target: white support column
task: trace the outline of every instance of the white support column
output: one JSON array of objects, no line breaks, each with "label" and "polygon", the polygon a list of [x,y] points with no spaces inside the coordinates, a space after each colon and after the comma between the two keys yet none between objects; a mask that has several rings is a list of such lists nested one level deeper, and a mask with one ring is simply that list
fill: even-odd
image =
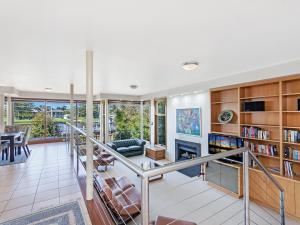
[{"label": "white support column", "polygon": [[[74,85],[72,84],[70,84],[70,124],[73,125],[74,125],[74,107],[75,109],[74,104]],[[70,150],[70,155],[73,156],[74,150],[74,131],[72,127],[71,126],[70,139],[70,147],[69,152]]]},{"label": "white support column", "polygon": [[4,123],[4,105],[5,101],[4,96],[3,94],[0,94],[0,132],[3,132],[4,130],[4,126],[5,128]]},{"label": "white support column", "polygon": [[108,101],[106,98],[105,103],[105,107],[104,105],[105,109],[105,112],[104,110],[105,114],[105,142],[109,142],[110,141],[109,138],[109,130],[108,125],[109,127],[108,123],[109,125],[109,115],[108,111],[109,113],[108,106]]},{"label": "white support column", "polygon": [[151,115],[151,127],[150,132],[151,130],[150,135],[151,133],[150,137],[150,141],[151,145],[154,145],[155,143],[155,100],[153,99],[151,99],[151,111],[150,109]]},{"label": "white support column", "polygon": [[144,139],[144,121],[143,114],[144,116],[143,109],[143,101],[141,101],[140,104],[140,138],[143,139]]},{"label": "white support column", "polygon": [[12,125],[13,121],[12,105],[12,101],[11,96],[8,96],[7,99],[7,125]]},{"label": "white support column", "polygon": [[100,137],[100,142],[104,143],[104,137],[105,127],[103,125],[104,122],[103,117],[103,103],[104,102],[100,101],[99,108],[99,123],[100,135],[99,139]]},{"label": "white support column", "polygon": [[[93,51],[87,50],[86,53],[86,132],[88,136],[93,136]],[[93,198],[93,145],[91,141],[87,138],[86,141],[86,159],[87,157],[86,164],[86,200],[92,200]]]}]

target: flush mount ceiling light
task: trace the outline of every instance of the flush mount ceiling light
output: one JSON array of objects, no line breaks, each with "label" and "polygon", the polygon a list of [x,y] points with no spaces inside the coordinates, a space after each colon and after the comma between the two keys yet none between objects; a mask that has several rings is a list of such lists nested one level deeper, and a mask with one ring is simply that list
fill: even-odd
[{"label": "flush mount ceiling light", "polygon": [[195,61],[189,61],[191,62],[186,62],[182,64],[182,68],[187,71],[191,71],[197,69],[199,67],[199,63]]},{"label": "flush mount ceiling light", "polygon": [[45,91],[49,92],[52,91],[52,88],[45,88]]},{"label": "flush mount ceiling light", "polygon": [[138,85],[130,85],[130,88],[133,89],[133,90],[138,88]]}]

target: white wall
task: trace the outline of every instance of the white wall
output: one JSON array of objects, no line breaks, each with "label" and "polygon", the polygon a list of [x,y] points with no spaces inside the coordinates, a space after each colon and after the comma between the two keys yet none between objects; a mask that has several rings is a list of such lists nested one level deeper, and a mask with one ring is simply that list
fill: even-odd
[{"label": "white wall", "polygon": [[[206,93],[202,93],[172,97],[168,97],[167,102],[167,149],[166,156],[170,161],[175,161],[175,139],[179,139],[199,143],[201,143],[201,152],[202,156],[207,155],[208,153],[208,134],[210,131],[210,96],[209,92],[204,92]],[[176,133],[176,109],[180,108],[201,108],[202,114],[202,133],[201,137],[191,136],[179,134]]]}]

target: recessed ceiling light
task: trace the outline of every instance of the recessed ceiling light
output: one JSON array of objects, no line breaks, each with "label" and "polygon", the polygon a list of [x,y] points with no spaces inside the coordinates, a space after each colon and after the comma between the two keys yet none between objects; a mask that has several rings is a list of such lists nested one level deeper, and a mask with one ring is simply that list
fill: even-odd
[{"label": "recessed ceiling light", "polygon": [[138,87],[138,85],[130,85],[130,88],[133,89],[137,89]]},{"label": "recessed ceiling light", "polygon": [[191,71],[197,69],[199,67],[199,63],[195,61],[189,61],[191,62],[187,62],[183,63],[182,68],[187,71]]},{"label": "recessed ceiling light", "polygon": [[45,91],[49,92],[52,91],[52,88],[45,88]]}]

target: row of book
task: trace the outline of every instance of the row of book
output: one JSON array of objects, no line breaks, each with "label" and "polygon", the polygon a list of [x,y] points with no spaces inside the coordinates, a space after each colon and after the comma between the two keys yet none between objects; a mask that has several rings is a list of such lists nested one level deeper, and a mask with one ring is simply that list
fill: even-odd
[{"label": "row of book", "polygon": [[266,140],[270,139],[270,131],[264,130],[260,128],[254,127],[243,127],[242,130],[242,136],[245,137],[250,138],[254,138]]},{"label": "row of book", "polygon": [[284,161],[285,175],[285,176],[292,177],[292,178],[296,175],[294,171],[293,170],[293,166],[292,162],[286,161]]},{"label": "row of book", "polygon": [[285,129],[284,132],[284,140],[285,142],[289,142],[300,143],[300,131],[296,130]]},{"label": "row of book", "polygon": [[287,158],[296,160],[300,160],[300,151],[297,149],[290,146],[286,146],[284,149],[284,157]]},{"label": "row of book", "polygon": [[209,134],[209,145],[212,145],[220,147],[234,148],[238,148],[243,147],[243,142],[241,138],[225,136],[220,135],[216,134]]},{"label": "row of book", "polygon": [[244,141],[244,146],[250,148],[251,151],[254,152],[263,154],[273,156],[277,156],[278,154],[278,147],[276,145],[266,144],[268,145],[253,143],[248,141]]}]

